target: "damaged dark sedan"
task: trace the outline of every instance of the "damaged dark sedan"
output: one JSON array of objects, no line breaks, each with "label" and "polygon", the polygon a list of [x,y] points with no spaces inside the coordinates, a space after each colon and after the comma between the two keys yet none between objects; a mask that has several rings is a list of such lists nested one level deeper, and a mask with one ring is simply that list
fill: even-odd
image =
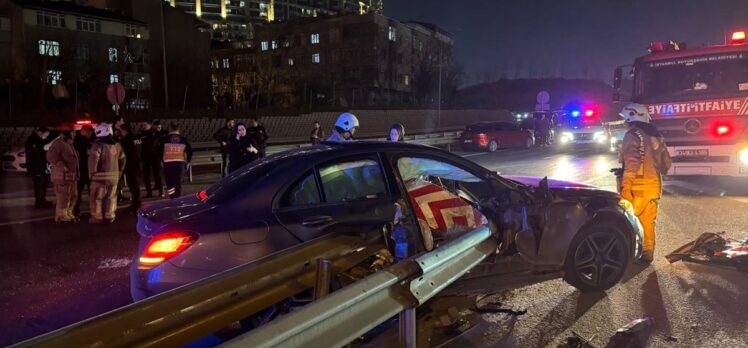
[{"label": "damaged dark sedan", "polygon": [[171,201],[155,203],[140,209],[137,228],[141,238],[131,271],[131,291],[134,299],[139,300],[212,275],[328,234],[377,231],[385,231],[393,262],[434,248],[479,226],[489,226],[496,241],[496,258],[520,257],[535,269],[560,273],[568,283],[583,291],[602,291],[618,283],[629,265],[640,254],[641,226],[629,206],[615,193],[582,184],[537,178],[501,176],[457,155],[433,147],[391,142],[330,143],[288,151],[267,157],[241,168],[207,190]]}]

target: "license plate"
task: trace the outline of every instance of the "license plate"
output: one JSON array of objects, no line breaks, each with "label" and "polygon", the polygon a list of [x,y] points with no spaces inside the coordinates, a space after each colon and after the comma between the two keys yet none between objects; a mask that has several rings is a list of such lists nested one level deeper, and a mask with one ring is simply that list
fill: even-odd
[{"label": "license plate", "polygon": [[464,140],[464,143],[471,143],[474,141],[470,140]]},{"label": "license plate", "polygon": [[676,155],[682,157],[705,157],[709,156],[709,152],[708,149],[690,149],[686,150],[676,150]]}]

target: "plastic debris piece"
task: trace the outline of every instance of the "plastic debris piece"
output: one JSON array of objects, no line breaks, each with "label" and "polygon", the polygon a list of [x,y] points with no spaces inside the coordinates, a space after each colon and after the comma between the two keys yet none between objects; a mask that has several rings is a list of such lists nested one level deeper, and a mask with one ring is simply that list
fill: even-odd
[{"label": "plastic debris piece", "polygon": [[642,331],[652,326],[654,322],[653,318],[649,317],[643,317],[645,318],[636,319],[632,321],[626,325],[622,327],[617,330],[616,335],[624,335],[628,336]]}]

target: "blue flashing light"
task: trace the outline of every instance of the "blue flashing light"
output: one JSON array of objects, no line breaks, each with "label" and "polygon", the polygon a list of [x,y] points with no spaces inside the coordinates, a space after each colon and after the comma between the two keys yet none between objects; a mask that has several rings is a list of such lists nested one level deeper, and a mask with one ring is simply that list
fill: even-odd
[{"label": "blue flashing light", "polygon": [[581,113],[579,110],[574,110],[572,111],[571,112],[571,116],[574,117],[579,117]]}]

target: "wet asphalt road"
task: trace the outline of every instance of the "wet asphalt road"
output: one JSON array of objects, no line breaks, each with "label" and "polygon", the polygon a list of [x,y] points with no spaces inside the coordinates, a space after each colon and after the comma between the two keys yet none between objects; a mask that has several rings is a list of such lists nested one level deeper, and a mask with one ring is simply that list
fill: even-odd
[{"label": "wet asphalt road", "polygon": [[[744,181],[724,181],[711,178],[688,178],[667,182],[659,219],[656,260],[649,268],[633,267],[623,282],[605,294],[583,295],[559,279],[492,295],[492,299],[514,307],[524,307],[529,311],[519,319],[506,345],[520,347],[557,347],[573,330],[587,337],[597,336],[593,342],[599,346],[615,346],[607,340],[617,328],[636,318],[649,315],[655,319],[655,326],[639,339],[642,345],[657,347],[748,346],[748,308],[748,276],[740,272],[682,263],[670,265],[662,256],[705,232],[727,231],[728,236],[741,237],[748,235],[748,184]],[[81,224],[74,226],[57,226],[50,220],[52,210],[40,211],[31,209],[31,187],[29,178],[13,173],[2,173],[0,177],[0,345],[7,345],[119,307],[130,303],[127,266],[135,250],[137,236],[134,231],[135,213],[127,208],[120,209],[115,224],[92,226]],[[495,153],[460,153],[476,162],[503,174],[544,175],[559,179],[581,181],[614,190],[615,179],[607,170],[618,166],[614,155],[582,148],[561,151],[552,149],[506,150]],[[196,183],[186,187],[186,192],[194,192],[219,178],[215,173],[204,173],[196,177]]]}]

